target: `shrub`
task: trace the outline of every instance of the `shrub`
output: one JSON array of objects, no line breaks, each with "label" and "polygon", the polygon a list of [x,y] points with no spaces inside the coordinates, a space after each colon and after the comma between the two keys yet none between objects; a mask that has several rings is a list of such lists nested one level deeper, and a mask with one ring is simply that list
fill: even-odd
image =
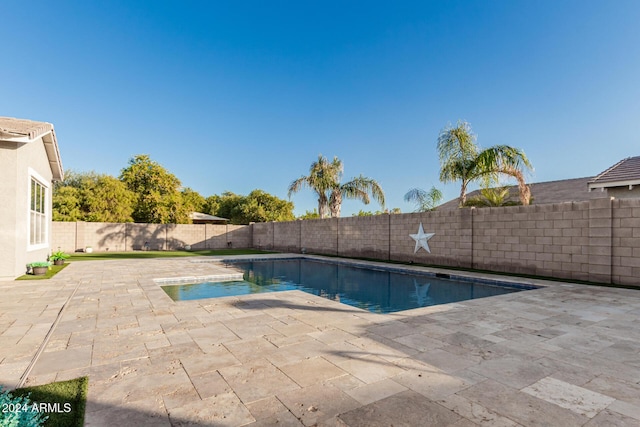
[{"label": "shrub", "polygon": [[10,392],[2,390],[0,386],[0,415],[0,426],[7,427],[42,427],[47,418],[43,413],[33,410],[33,405],[29,399],[29,396],[23,397],[14,397]]},{"label": "shrub", "polygon": [[51,265],[49,262],[45,261],[39,261],[37,262],[33,262],[29,264],[27,264],[31,267],[50,267]]},{"label": "shrub", "polygon": [[53,253],[49,256],[49,261],[53,261],[62,260],[68,259],[70,256],[62,251],[58,251]]}]

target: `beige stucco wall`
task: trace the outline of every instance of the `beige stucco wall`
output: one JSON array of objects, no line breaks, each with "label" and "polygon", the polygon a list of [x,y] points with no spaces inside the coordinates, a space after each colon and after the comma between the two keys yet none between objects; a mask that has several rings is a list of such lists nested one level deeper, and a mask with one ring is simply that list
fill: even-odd
[{"label": "beige stucco wall", "polygon": [[16,259],[16,243],[17,239],[16,222],[16,191],[18,170],[16,165],[17,159],[17,144],[4,142],[0,141],[0,241],[0,278],[14,278]]},{"label": "beige stucco wall", "polygon": [[51,219],[52,174],[42,139],[38,139],[28,143],[0,142],[0,242],[0,279],[12,279],[25,273],[27,264],[35,261],[45,261],[50,251],[50,244],[52,237],[50,223],[48,227],[48,246],[33,251],[28,248],[29,230],[29,197],[30,179],[29,168],[31,168],[44,180],[47,187],[46,199],[48,215]]},{"label": "beige stucco wall", "polygon": [[607,189],[607,195],[613,197],[617,199],[640,198],[640,186],[636,185],[630,191],[628,187],[616,187]]}]

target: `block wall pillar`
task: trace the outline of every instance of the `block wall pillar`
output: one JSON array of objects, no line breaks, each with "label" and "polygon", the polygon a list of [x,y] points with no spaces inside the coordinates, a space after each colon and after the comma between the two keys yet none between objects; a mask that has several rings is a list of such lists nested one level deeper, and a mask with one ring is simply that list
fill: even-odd
[{"label": "block wall pillar", "polygon": [[611,283],[612,273],[612,200],[608,198],[602,198],[600,199],[594,199],[589,201],[589,235],[588,266],[589,280],[597,282]]}]

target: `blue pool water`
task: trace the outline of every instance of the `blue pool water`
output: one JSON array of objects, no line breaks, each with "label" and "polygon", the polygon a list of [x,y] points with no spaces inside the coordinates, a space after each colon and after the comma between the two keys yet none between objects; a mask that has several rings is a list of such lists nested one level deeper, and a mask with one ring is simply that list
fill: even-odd
[{"label": "blue pool water", "polygon": [[483,283],[442,278],[430,275],[391,270],[366,268],[340,263],[303,259],[236,261],[229,264],[244,271],[243,280],[231,282],[212,282],[184,285],[163,286],[164,291],[175,301],[211,298],[290,290],[300,290],[329,299],[377,313],[387,313],[428,306],[498,295],[536,288],[532,286]]}]

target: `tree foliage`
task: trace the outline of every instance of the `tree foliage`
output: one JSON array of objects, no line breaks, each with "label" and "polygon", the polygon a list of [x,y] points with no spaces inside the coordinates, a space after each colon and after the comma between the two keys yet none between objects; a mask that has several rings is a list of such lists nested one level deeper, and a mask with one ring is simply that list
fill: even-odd
[{"label": "tree foliage", "polygon": [[182,202],[182,196],[179,190],[181,184],[178,178],[158,163],[151,160],[148,155],[137,155],[129,160],[129,165],[121,171],[120,179],[125,183],[128,189],[135,193],[136,197],[133,206],[133,218],[135,222],[154,223],[190,223],[190,212]]},{"label": "tree foliage", "polygon": [[71,186],[61,185],[63,186],[54,186],[52,201],[52,217],[54,221],[81,221],[85,219],[80,208],[81,202],[79,189]]},{"label": "tree foliage", "polygon": [[476,136],[472,133],[470,124],[460,120],[455,127],[447,126],[439,134],[437,145],[440,161],[440,180],[445,183],[461,180],[461,185],[459,201],[461,207],[465,204],[468,184],[481,179],[485,184],[498,181],[499,176],[509,176],[515,178],[518,182],[521,202],[524,206],[530,203],[530,191],[525,181],[524,171],[533,169],[523,150],[505,145],[498,145],[482,150],[476,144]]},{"label": "tree foliage", "polygon": [[320,218],[326,218],[328,213],[329,193],[335,185],[342,170],[342,163],[336,156],[331,163],[325,157],[320,154],[317,161],[314,161],[311,165],[307,176],[302,176],[291,183],[288,190],[288,197],[303,188],[309,188],[316,193],[318,200],[318,211]]},{"label": "tree foliage", "polygon": [[411,189],[405,194],[404,199],[405,201],[413,203],[416,205],[415,212],[422,212],[435,210],[435,209],[443,198],[442,192],[433,186],[427,191],[422,189],[416,188]]},{"label": "tree foliage", "polygon": [[469,207],[473,206],[478,207],[491,207],[512,206],[519,205],[522,203],[512,200],[508,200],[510,191],[508,187],[497,187],[495,188],[484,188],[480,189],[480,195],[467,199],[464,207]]},{"label": "tree foliage", "polygon": [[119,180],[109,175],[99,174],[94,172],[82,173],[76,173],[68,170],[67,176],[63,182],[56,185],[53,196],[53,220],[58,221],[120,222],[132,222],[132,217],[134,194]]},{"label": "tree foliage", "polygon": [[292,202],[284,200],[260,190],[253,190],[243,201],[241,205],[241,210],[245,223],[252,222],[281,221],[290,221],[295,219],[293,212],[294,206]]},{"label": "tree foliage", "polygon": [[297,217],[297,219],[305,220],[308,219],[319,219],[320,217],[318,210],[314,208],[313,211],[306,210],[305,213]]},{"label": "tree foliage", "polygon": [[318,210],[320,218],[325,218],[328,211],[332,217],[340,217],[343,198],[360,200],[365,204],[370,204],[370,198],[378,201],[383,208],[385,203],[384,193],[380,185],[373,179],[361,175],[345,183],[341,183],[343,168],[342,161],[335,157],[330,163],[326,157],[320,154],[317,161],[311,164],[309,175],[298,178],[290,184],[288,192],[289,198],[294,193],[305,187],[313,190],[318,197]]},{"label": "tree foliage", "polygon": [[206,198],[191,188],[181,188],[179,179],[153,160],[147,155],[139,155],[130,159],[127,167],[122,170],[119,179],[112,176],[88,172],[78,173],[67,171],[65,181],[54,184],[53,199],[53,221],[123,222],[170,223],[191,223],[190,212],[203,212],[229,219],[234,224],[246,224],[250,222],[283,221],[294,220],[293,205],[290,201],[284,200],[258,189],[254,190],[246,196],[226,192],[221,195],[213,195]]},{"label": "tree foliage", "polygon": [[196,191],[195,191],[188,187],[186,187],[181,191],[182,201],[184,205],[188,212],[204,212],[206,204],[206,199]]},{"label": "tree foliage", "polygon": [[279,198],[263,191],[256,189],[246,196],[238,195],[231,192],[226,192],[219,196],[212,196],[207,199],[207,208],[212,207],[206,213],[229,219],[232,224],[247,224],[251,222],[284,221],[289,221],[295,219],[293,212],[293,203]]},{"label": "tree foliage", "polygon": [[397,208],[397,207],[390,210],[389,209],[374,211],[367,211],[359,210],[359,212],[352,214],[352,216],[357,217],[371,216],[387,214],[400,214],[401,212],[400,208]]}]

